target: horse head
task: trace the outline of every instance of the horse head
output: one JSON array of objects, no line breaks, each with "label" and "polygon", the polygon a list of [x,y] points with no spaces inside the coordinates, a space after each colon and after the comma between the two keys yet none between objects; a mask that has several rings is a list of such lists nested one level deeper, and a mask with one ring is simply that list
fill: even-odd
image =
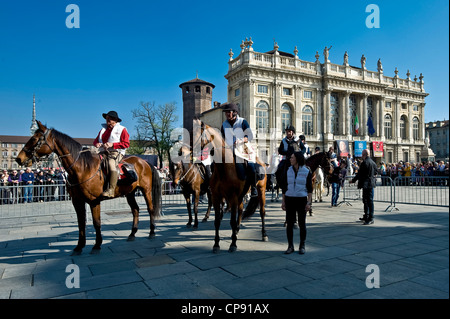
[{"label": "horse head", "polygon": [[184,163],[188,163],[190,162],[191,152],[188,146],[184,145],[182,145],[178,150],[177,155],[178,155],[175,161],[170,160],[169,166],[170,172],[172,176],[172,182],[174,186],[178,185],[182,176],[184,175],[185,167],[184,168]]},{"label": "horse head", "polygon": [[30,166],[35,162],[39,161],[41,157],[50,155],[53,151],[53,148],[49,144],[49,137],[52,130],[48,128],[39,121],[37,120],[38,128],[20,152],[15,160],[19,165],[23,165]]},{"label": "horse head", "polygon": [[320,165],[322,167],[325,174],[326,175],[330,175],[332,174],[334,170],[334,166],[331,163],[331,158],[330,153],[326,152],[324,152],[324,156],[322,158]]}]

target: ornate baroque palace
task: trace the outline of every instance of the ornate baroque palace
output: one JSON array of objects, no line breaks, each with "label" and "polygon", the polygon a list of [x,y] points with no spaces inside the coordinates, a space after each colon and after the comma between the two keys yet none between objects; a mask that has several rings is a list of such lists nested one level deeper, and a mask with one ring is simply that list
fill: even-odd
[{"label": "ornate baroque palace", "polygon": [[316,61],[312,62],[300,60],[296,46],[292,54],[280,51],[276,42],[272,51],[264,53],[254,51],[251,38],[242,42],[240,54],[236,57],[230,49],[229,68],[225,77],[228,81],[228,101],[238,104],[241,115],[249,120],[250,126],[256,133],[259,156],[266,159],[274,152],[270,148],[268,135],[271,130],[276,132],[275,138],[278,142],[284,137],[284,128],[290,124],[295,126],[297,135],[304,134],[311,149],[318,145],[322,150],[326,150],[338,140],[348,141],[351,153],[355,155],[355,145],[364,145],[373,151],[373,155],[377,161],[397,162],[401,160],[417,162],[421,160],[420,153],[424,146],[425,132],[424,113],[426,93],[422,73],[418,78],[411,79],[409,69],[405,78],[400,78],[396,67],[393,77],[385,76],[380,59],[377,63],[377,71],[367,70],[364,54],[360,59],[360,66],[356,67],[349,64],[349,57],[346,51],[340,64],[332,63],[329,58],[330,48],[325,47],[323,51],[323,63],[319,60],[320,56],[316,51]]}]

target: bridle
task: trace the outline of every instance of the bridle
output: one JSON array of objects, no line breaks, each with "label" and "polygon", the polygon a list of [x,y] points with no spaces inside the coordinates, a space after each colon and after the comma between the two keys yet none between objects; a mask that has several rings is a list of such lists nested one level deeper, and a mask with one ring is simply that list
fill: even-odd
[{"label": "bridle", "polygon": [[[28,158],[33,162],[39,163],[42,159],[47,159],[50,155],[50,154],[54,152],[53,148],[48,144],[47,139],[52,129],[48,129],[44,132],[40,131],[42,133],[38,140],[38,141],[31,149],[25,146],[22,150],[26,153]],[[43,145],[47,145],[50,149],[52,152],[45,157],[43,156],[39,156],[37,153]]]},{"label": "bridle", "polygon": [[[59,166],[62,166],[61,158],[66,157],[71,155],[70,153],[61,155],[58,155],[53,147],[48,143],[47,139],[53,129],[48,129],[44,132],[40,130],[38,130],[42,133],[37,142],[31,149],[25,146],[22,150],[26,153],[28,158],[33,162],[39,163],[43,159],[47,159],[52,153],[56,154]],[[95,174],[86,180],[72,185],[63,173],[63,176],[68,187],[73,187],[84,183],[90,180],[96,176],[101,170],[101,164]],[[48,155],[44,156],[40,156],[36,153],[45,145],[52,151]],[[80,157],[81,152],[90,151],[81,149],[77,153],[77,157],[72,163],[65,171],[69,171],[73,167]]]}]

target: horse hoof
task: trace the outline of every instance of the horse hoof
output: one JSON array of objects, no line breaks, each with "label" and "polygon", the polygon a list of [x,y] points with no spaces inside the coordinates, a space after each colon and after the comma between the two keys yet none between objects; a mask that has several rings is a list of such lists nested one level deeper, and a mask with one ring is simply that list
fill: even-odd
[{"label": "horse hoof", "polygon": [[70,256],[78,256],[82,254],[82,250],[73,250]]},{"label": "horse hoof", "polygon": [[128,242],[133,241],[135,240],[135,236],[133,235],[129,235],[131,236],[128,236],[127,240]]},{"label": "horse hoof", "polygon": [[187,229],[188,228],[191,228],[192,226],[192,225],[188,223],[189,224],[186,224]]},{"label": "horse hoof", "polygon": [[237,246],[232,245],[230,246],[228,251],[231,253],[235,252],[237,250]]},{"label": "horse hoof", "polygon": [[90,253],[90,254],[95,255],[96,255],[100,254],[101,248],[97,248],[93,247]]},{"label": "horse hoof", "polygon": [[194,226],[193,229],[194,230],[198,230],[198,226]]},{"label": "horse hoof", "polygon": [[203,223],[207,222],[208,219],[207,218],[203,218],[202,220],[202,224]]},{"label": "horse hoof", "polygon": [[264,241],[262,242],[268,242],[269,241],[268,236],[263,236],[262,240]]},{"label": "horse hoof", "polygon": [[219,253],[220,251],[220,247],[218,246],[214,246],[213,249],[213,253]]},{"label": "horse hoof", "polygon": [[156,236],[157,235],[150,233],[152,234],[149,234],[148,238],[151,239],[155,238]]}]

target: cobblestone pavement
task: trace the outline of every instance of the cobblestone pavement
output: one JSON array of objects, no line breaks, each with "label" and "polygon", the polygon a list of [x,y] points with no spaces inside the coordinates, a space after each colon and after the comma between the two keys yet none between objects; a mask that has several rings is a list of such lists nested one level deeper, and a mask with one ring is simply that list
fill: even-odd
[{"label": "cobblestone pavement", "polygon": [[[208,222],[200,224],[197,230],[186,227],[187,213],[181,206],[165,210],[165,214],[157,222],[156,238],[148,239],[149,219],[147,212],[141,212],[140,228],[135,241],[128,242],[127,237],[131,229],[131,214],[127,212],[105,213],[102,217],[103,246],[100,254],[89,254],[95,238],[95,234],[89,217],[87,231],[88,243],[81,256],[69,256],[76,244],[78,233],[75,213],[13,219],[0,219],[0,298],[7,299],[79,298],[84,299],[144,298],[161,299],[300,299],[308,298],[355,299],[437,299],[449,299],[449,208],[445,207],[398,205],[399,211],[384,212],[385,204],[375,203],[375,224],[366,226],[357,220],[361,217],[362,202],[353,202],[351,206],[330,207],[329,203],[314,204],[315,215],[307,218],[308,231],[305,255],[283,253],[287,247],[284,223],[284,213],[280,208],[280,203],[272,203],[268,200],[266,226],[269,242],[261,241],[259,212],[243,223],[238,238],[238,251],[228,254],[231,232],[229,222],[230,214],[225,214],[221,229],[221,251],[217,254],[212,253],[214,237],[214,212]],[[294,238],[298,241],[298,229]]]}]

